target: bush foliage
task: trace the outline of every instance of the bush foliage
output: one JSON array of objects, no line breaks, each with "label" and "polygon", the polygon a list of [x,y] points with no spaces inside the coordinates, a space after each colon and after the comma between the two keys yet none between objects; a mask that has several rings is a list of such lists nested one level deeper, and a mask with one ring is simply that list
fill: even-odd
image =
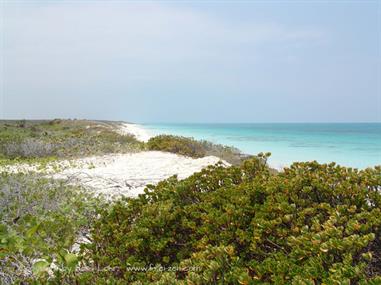
[{"label": "bush foliage", "polygon": [[[182,181],[173,177],[147,189],[145,194],[136,199],[126,199],[116,202],[111,209],[103,209],[100,218],[93,227],[93,243],[87,247],[87,255],[93,262],[98,271],[91,278],[98,282],[108,281],[123,284],[381,284],[381,167],[361,171],[332,164],[296,163],[282,173],[274,174],[264,165],[263,160],[256,158],[245,162],[239,167],[229,167],[213,166]],[[147,270],[155,266],[159,268],[180,268],[174,271]]]},{"label": "bush foliage", "polygon": [[58,267],[66,267],[67,263],[64,258],[71,259],[71,263],[76,262],[77,258],[71,251],[78,237],[83,236],[89,231],[89,226],[96,215],[95,206],[99,204],[100,200],[94,198],[78,187],[66,185],[66,181],[58,181],[46,178],[41,175],[31,173],[25,174],[18,174],[0,173],[0,284],[28,284],[36,279],[45,280],[50,264],[54,263]]},{"label": "bush foliage", "polygon": [[211,155],[216,156],[230,163],[235,164],[239,164],[243,160],[243,156],[239,150],[235,148],[216,144],[206,141],[199,141],[192,138],[188,138],[179,136],[167,135],[160,135],[150,139],[147,144],[147,148],[150,150],[164,151],[192,157],[195,158],[199,158]]}]

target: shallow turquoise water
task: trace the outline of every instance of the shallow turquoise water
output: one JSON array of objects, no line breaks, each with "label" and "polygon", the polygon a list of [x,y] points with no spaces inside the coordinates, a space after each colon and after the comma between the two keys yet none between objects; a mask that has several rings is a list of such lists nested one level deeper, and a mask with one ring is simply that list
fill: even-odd
[{"label": "shallow turquoise water", "polygon": [[314,124],[276,123],[266,123],[262,124],[145,124],[144,127],[154,135],[162,133],[187,136],[207,140],[218,143],[237,147],[245,153],[254,154],[261,152],[271,152],[270,165],[277,167],[288,165],[295,161],[307,161],[316,160],[320,162],[336,162],[342,165],[353,167],[364,168],[370,166],[381,165],[381,123],[345,123],[341,124],[335,123]]}]

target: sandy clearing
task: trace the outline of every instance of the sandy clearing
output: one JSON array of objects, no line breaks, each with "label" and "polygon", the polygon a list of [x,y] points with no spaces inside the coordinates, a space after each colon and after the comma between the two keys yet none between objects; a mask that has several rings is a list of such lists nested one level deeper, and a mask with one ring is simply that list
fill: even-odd
[{"label": "sandy clearing", "polygon": [[[114,198],[123,195],[135,197],[139,194],[143,193],[147,184],[156,184],[160,181],[176,174],[179,179],[183,179],[201,170],[209,165],[213,165],[220,161],[219,158],[212,156],[196,159],[191,158],[170,153],[155,151],[146,151],[144,152],[125,154],[116,154],[104,156],[98,156],[90,157],[74,161],[73,165],[80,165],[80,167],[67,168],[60,172],[53,174],[52,177],[56,179],[67,179],[72,183],[80,184],[98,194],[102,194],[107,197]],[[227,167],[228,163],[223,162]]]}]

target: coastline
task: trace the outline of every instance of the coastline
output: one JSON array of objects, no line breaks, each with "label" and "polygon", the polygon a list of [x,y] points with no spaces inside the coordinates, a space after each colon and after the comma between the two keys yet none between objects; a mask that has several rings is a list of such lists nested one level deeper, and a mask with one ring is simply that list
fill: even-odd
[{"label": "coastline", "polygon": [[[143,125],[141,124],[130,123],[122,122],[124,123],[120,123],[119,129],[119,133],[124,134],[131,134],[135,136],[135,138],[141,141],[146,142],[152,137],[156,135],[160,134],[179,135],[174,133],[169,132],[155,133],[155,134]],[[269,167],[274,169],[278,171],[282,171],[284,168],[289,166],[289,164],[280,162],[281,161],[271,161],[267,163]],[[251,156],[254,154],[250,154],[243,152],[242,152],[242,156]]]},{"label": "coastline", "polygon": [[153,135],[148,132],[142,125],[131,123],[121,122],[123,123],[120,123],[117,130],[119,134],[126,135],[131,135],[135,136],[136,139],[143,142],[148,142],[148,141]]},{"label": "coastline", "polygon": [[268,152],[272,154],[268,161],[268,165],[273,168],[280,169],[291,165],[295,162],[301,162],[316,161],[322,164],[326,164],[334,162],[338,165],[348,167],[360,169],[381,165],[381,123],[204,123],[161,123],[142,125],[154,134],[163,133],[195,138],[197,140],[206,140],[218,144],[235,147],[247,154],[255,155],[261,152]]},{"label": "coastline", "polygon": [[[79,184],[90,190],[97,194],[102,194],[109,198],[116,197],[123,195],[135,197],[143,192],[147,184],[156,184],[160,181],[175,175],[180,179],[184,179],[210,165],[215,164],[220,161],[226,166],[231,165],[219,157],[211,155],[200,158],[193,158],[168,152],[142,149],[136,152],[126,153],[117,153],[101,155],[95,155],[74,159],[63,159],[48,164],[44,171],[50,177],[58,179],[68,179],[69,183]],[[138,124],[126,122],[121,122],[101,121],[107,127],[122,135],[133,135],[138,141],[146,142],[152,137],[161,133],[146,127],[142,124]],[[0,170],[5,170],[9,172],[38,172],[38,165],[22,164],[3,166]],[[270,159],[267,163],[269,167],[278,171],[281,171],[290,164],[275,159]],[[169,130],[161,134],[165,134],[182,135],[176,132],[172,133]],[[242,151],[242,156],[249,155]],[[100,121],[92,121],[96,122],[95,128]],[[54,169],[58,166],[58,171]]]}]

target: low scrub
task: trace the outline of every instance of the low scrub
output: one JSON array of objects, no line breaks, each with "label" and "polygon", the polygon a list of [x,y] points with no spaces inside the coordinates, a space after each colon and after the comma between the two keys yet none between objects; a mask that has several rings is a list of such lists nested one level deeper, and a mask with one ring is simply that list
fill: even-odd
[{"label": "low scrub", "polygon": [[179,136],[165,135],[160,135],[150,139],[147,144],[148,150],[153,150],[170,152],[195,158],[199,158],[211,155],[216,156],[230,163],[235,164],[239,164],[242,160],[243,156],[238,149],[231,147],[216,144],[206,141],[198,141],[192,138],[188,138]]},{"label": "low scrub", "polygon": [[174,177],[146,189],[146,193],[138,198],[119,201],[109,209],[103,209],[92,231],[93,243],[87,246],[87,256],[96,269],[91,275],[87,275],[88,282],[109,282],[117,284],[381,284],[381,167],[360,171],[331,164],[296,163],[282,173],[274,174],[265,166],[262,160],[256,158],[244,162],[242,166],[226,168],[219,166],[212,166],[180,182]]},{"label": "low scrub", "polygon": [[61,268],[68,270],[79,262],[79,258],[72,252],[76,240],[80,237],[84,237],[89,232],[89,227],[96,214],[95,209],[100,200],[93,198],[78,187],[68,186],[66,182],[48,179],[36,174],[14,174],[0,173],[0,284],[29,284],[34,280],[46,280],[49,270]]},{"label": "low scrub", "polygon": [[138,141],[132,136],[118,134],[115,130],[117,126],[111,123],[75,120],[54,120],[50,121],[24,121],[18,122],[6,121],[0,122],[0,158],[11,158],[9,159],[21,158],[25,159],[30,158],[53,157],[78,157],[111,153],[129,152],[144,149],[144,144]]}]

